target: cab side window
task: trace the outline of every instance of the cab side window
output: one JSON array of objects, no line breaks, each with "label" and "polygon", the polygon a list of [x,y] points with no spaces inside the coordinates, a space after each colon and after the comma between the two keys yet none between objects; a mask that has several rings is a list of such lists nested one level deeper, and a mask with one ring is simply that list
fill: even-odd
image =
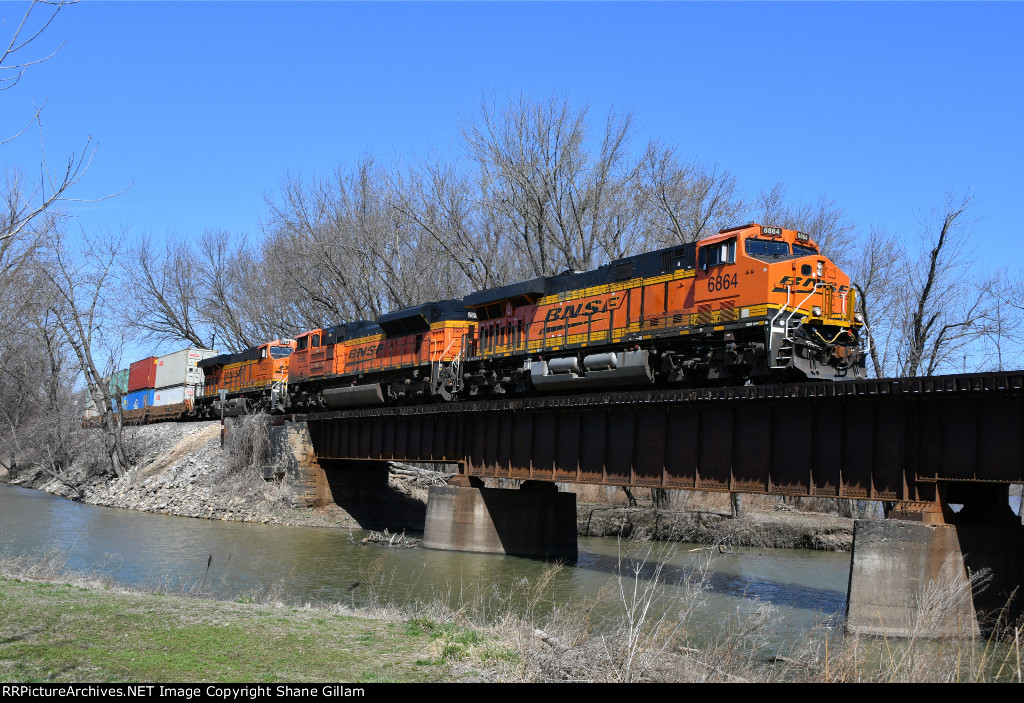
[{"label": "cab side window", "polygon": [[699,260],[699,265],[701,269],[706,269],[711,266],[714,266],[735,263],[735,255],[736,239],[718,244],[705,246],[700,249]]}]

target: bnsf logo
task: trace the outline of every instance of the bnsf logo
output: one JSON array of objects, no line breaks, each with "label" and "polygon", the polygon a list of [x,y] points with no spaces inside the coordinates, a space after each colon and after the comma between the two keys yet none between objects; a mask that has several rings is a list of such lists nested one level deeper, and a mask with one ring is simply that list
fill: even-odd
[{"label": "bnsf logo", "polygon": [[[807,277],[795,276],[784,276],[776,285],[772,292],[784,292],[786,286],[790,286],[794,288],[812,288],[816,284],[826,284],[825,279],[821,279],[811,276]],[[845,285],[841,285],[836,288],[836,292],[841,295],[848,291],[849,287]]]},{"label": "bnsf logo", "polygon": [[348,354],[350,360],[361,360],[375,356],[379,345],[369,345],[371,346],[359,347],[350,350],[349,355]]},{"label": "bnsf logo", "polygon": [[624,299],[617,296],[612,296],[605,301],[595,300],[584,303],[552,308],[547,311],[544,320],[547,322],[578,317],[582,315],[591,315],[603,313],[617,309],[622,305]]}]

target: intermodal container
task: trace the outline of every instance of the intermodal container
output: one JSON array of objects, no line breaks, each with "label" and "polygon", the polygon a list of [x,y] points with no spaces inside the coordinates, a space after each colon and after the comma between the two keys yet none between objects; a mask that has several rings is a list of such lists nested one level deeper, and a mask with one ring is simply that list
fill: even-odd
[{"label": "intermodal container", "polygon": [[164,388],[154,389],[153,406],[158,406],[178,404],[188,401],[190,404],[194,399],[196,386],[192,385],[180,385]]},{"label": "intermodal container", "polygon": [[134,391],[145,389],[151,389],[155,387],[156,363],[157,357],[148,357],[148,358],[138,361],[130,365],[129,370],[127,390],[130,393]]},{"label": "intermodal container", "polygon": [[108,381],[108,388],[109,394],[113,397],[117,397],[126,395],[128,391],[129,369],[122,369],[112,374]]},{"label": "intermodal container", "polygon": [[100,414],[97,409],[95,404],[91,397],[86,397],[85,406],[83,416],[83,421],[87,423],[98,420],[100,418]]},{"label": "intermodal container", "polygon": [[131,391],[122,399],[122,408],[127,411],[141,409],[153,406],[154,392],[151,388],[145,390]]},{"label": "intermodal container", "polygon": [[174,386],[188,385],[186,386],[202,385],[204,381],[203,371],[197,365],[200,360],[217,355],[215,350],[189,348],[156,358],[156,368],[154,384],[154,388],[168,388]]}]

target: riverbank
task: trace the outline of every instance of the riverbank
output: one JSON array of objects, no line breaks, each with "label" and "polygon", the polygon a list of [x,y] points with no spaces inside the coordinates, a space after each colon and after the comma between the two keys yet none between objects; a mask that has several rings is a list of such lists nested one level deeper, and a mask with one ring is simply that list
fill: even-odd
[{"label": "riverbank", "polygon": [[[266,482],[238,447],[222,447],[219,422],[173,423],[126,428],[126,441],[136,456],[136,465],[119,479],[88,470],[96,464],[83,456],[61,480],[31,468],[10,475],[0,468],[0,481],[45,491],[90,504],[187,517],[343,529],[381,529],[380,525],[364,525],[338,504],[314,508],[296,508],[289,504],[285,482]],[[853,520],[822,512],[803,512],[779,501],[750,495],[745,518],[731,518],[727,494],[686,493],[686,499],[670,509],[656,509],[649,499],[634,508],[626,504],[625,494],[617,489],[564,485],[559,489],[577,491],[577,523],[579,536],[615,536],[718,545],[849,551],[852,545]],[[420,531],[430,481],[397,470],[388,477],[395,510],[389,509],[392,531]]]},{"label": "riverbank", "polygon": [[[884,642],[842,636],[832,627],[816,627],[784,651],[764,648],[764,635],[777,616],[771,607],[754,602],[727,617],[721,635],[709,638],[690,619],[701,607],[707,587],[699,570],[672,596],[654,583],[640,582],[639,601],[628,597],[630,576],[625,576],[626,591],[610,587],[597,602],[580,602],[543,614],[502,609],[500,599],[451,607],[435,601],[395,607],[382,591],[372,604],[357,608],[338,603],[316,604],[242,598],[230,602],[205,599],[201,583],[182,593],[130,590],[95,577],[62,572],[58,558],[0,557],[0,682],[98,683],[103,682],[302,684],[332,681],[355,687],[361,683],[570,682],[1021,682],[1020,642],[924,641],[918,638]],[[555,567],[521,587],[537,602],[545,601]]]},{"label": "riverbank", "polygon": [[471,665],[510,657],[510,651],[478,631],[426,620],[412,621],[386,616],[367,617],[344,607],[301,607],[217,601],[163,594],[135,592],[85,580],[72,584],[0,579],[0,682],[248,682],[257,684],[344,682],[348,684],[400,682],[413,683],[457,681],[481,676]]}]

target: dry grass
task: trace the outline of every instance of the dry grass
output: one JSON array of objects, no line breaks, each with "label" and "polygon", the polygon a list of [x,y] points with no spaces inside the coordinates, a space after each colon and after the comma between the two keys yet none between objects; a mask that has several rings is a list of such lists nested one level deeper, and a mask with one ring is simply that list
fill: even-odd
[{"label": "dry grass", "polygon": [[268,414],[260,413],[230,419],[225,438],[223,468],[210,478],[214,492],[222,498],[226,507],[239,511],[247,511],[255,515],[262,510],[288,507],[283,484],[279,482],[267,482],[263,476],[263,467],[270,461],[269,418]]}]

